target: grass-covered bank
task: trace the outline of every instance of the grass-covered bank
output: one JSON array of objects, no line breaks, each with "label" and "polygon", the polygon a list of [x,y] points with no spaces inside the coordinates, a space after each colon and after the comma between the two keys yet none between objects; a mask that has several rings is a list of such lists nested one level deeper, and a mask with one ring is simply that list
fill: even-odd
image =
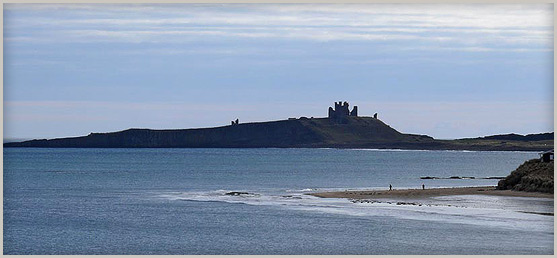
[{"label": "grass-covered bank", "polygon": [[539,159],[533,159],[525,162],[504,179],[500,180],[497,187],[498,190],[511,190],[533,192],[554,193],[554,183],[553,179],[554,171],[554,161],[547,162],[543,162]]}]

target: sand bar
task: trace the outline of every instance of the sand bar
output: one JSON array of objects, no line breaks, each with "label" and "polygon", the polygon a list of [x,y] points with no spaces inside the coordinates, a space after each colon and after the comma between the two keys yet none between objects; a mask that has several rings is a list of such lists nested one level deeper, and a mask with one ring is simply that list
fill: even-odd
[{"label": "sand bar", "polygon": [[528,192],[505,190],[496,190],[494,186],[484,186],[482,187],[470,187],[448,188],[415,189],[385,190],[367,190],[330,192],[312,193],[309,195],[325,198],[340,198],[363,199],[393,198],[400,199],[412,199],[429,197],[455,195],[487,195],[508,196],[525,197],[554,198],[554,195],[549,193]]}]

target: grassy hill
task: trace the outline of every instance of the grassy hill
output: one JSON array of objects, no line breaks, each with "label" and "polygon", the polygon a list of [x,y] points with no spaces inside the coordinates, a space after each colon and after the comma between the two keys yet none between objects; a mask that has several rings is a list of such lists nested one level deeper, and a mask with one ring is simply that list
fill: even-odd
[{"label": "grassy hill", "polygon": [[554,161],[548,162],[541,162],[540,159],[534,159],[527,161],[521,165],[508,176],[504,179],[500,180],[496,189],[503,190],[511,190],[537,192],[554,193]]},{"label": "grassy hill", "polygon": [[253,123],[247,123],[211,128],[168,130],[130,129],[118,132],[104,133],[93,133],[87,136],[67,138],[36,140],[12,143],[5,143],[3,147],[56,147],[103,148],[248,148],[273,147],[314,148],[319,147],[342,148],[372,148],[450,150],[542,150],[551,149],[553,145],[553,140],[534,141],[486,139],[482,138],[455,140],[436,140],[426,135],[403,134],[378,119],[370,117],[347,117],[341,124],[327,118],[302,118],[298,119]]},{"label": "grassy hill", "polygon": [[46,140],[46,139],[4,144],[5,147],[331,147],[339,145],[353,145],[400,142],[411,142],[421,139],[432,140],[432,137],[402,134],[377,119],[369,117],[349,117],[344,124],[339,124],[325,118],[286,120],[256,123],[247,123],[211,128],[171,130],[131,129],[118,132],[106,133],[93,133],[87,136]]}]

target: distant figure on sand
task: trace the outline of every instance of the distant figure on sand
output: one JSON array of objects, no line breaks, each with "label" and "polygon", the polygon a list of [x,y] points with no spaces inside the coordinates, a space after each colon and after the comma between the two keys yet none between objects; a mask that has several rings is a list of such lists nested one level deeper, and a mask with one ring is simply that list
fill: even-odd
[{"label": "distant figure on sand", "polygon": [[389,188],[389,190],[392,190],[392,185],[390,183]]},{"label": "distant figure on sand", "polygon": [[422,184],[422,189],[425,190],[425,184]]}]

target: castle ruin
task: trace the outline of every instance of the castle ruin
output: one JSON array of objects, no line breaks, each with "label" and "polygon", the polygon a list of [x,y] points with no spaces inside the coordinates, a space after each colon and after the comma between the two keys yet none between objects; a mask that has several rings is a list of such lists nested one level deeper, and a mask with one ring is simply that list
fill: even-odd
[{"label": "castle ruin", "polygon": [[338,123],[346,123],[346,118],[350,116],[358,117],[358,111],[357,106],[353,107],[352,111],[349,110],[349,106],[348,102],[344,101],[346,102],[338,101],[340,102],[335,102],[335,108],[329,107],[328,112],[328,118]]}]

